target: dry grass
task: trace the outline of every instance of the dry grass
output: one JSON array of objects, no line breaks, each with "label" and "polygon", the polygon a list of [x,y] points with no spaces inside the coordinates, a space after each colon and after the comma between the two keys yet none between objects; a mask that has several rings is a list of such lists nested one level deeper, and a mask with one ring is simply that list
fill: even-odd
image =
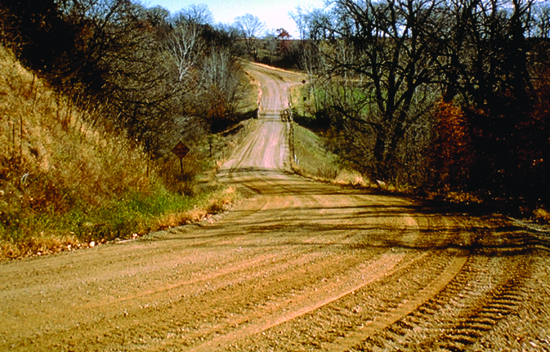
[{"label": "dry grass", "polygon": [[290,92],[293,106],[299,114],[306,116],[307,115],[311,115],[314,110],[315,112],[315,97],[313,93],[312,94],[313,87],[306,76],[303,76],[307,83],[303,84],[297,84],[290,87]]},{"label": "dry grass", "polygon": [[130,148],[126,140],[100,132],[90,127],[85,121],[86,115],[72,107],[68,100],[44,86],[42,82],[20,66],[6,50],[0,48],[0,69],[3,74],[0,81],[2,131],[0,135],[0,162],[4,170],[0,180],[5,198],[22,198],[24,203],[32,208],[55,207],[61,210],[65,206],[70,206],[73,193],[78,191],[78,198],[93,204],[100,203],[105,195],[120,194],[130,187],[145,191],[150,184],[146,176],[145,156],[138,148]]},{"label": "dry grass", "polygon": [[227,188],[218,190],[212,194],[199,205],[190,210],[181,212],[169,213],[159,218],[156,230],[174,227],[186,224],[189,224],[204,220],[210,215],[219,213],[227,210],[229,206],[239,198],[238,194],[232,186]]},{"label": "dry grass", "polygon": [[123,136],[115,136],[94,128],[87,121],[94,121],[89,114],[74,107],[69,100],[50,89],[39,79],[20,65],[11,52],[0,47],[0,160],[0,258],[12,258],[56,252],[124,238],[169,226],[175,226],[202,218],[208,213],[222,210],[236,195],[218,190],[196,190],[191,184],[194,179],[193,175],[175,189],[157,174],[147,171],[147,157],[140,148],[131,146]]},{"label": "dry grass", "polygon": [[[245,75],[247,80],[249,84],[248,84],[242,100],[239,106],[239,111],[248,111],[253,110],[258,108],[261,97],[262,90],[261,89],[261,85],[259,81],[258,81],[250,74],[245,70]],[[243,66],[249,65],[249,63],[245,63]]]},{"label": "dry grass", "polygon": [[368,187],[373,186],[362,174],[354,170],[344,169],[339,171],[338,175],[335,178],[333,182],[337,184],[344,185],[349,185],[363,187]]}]

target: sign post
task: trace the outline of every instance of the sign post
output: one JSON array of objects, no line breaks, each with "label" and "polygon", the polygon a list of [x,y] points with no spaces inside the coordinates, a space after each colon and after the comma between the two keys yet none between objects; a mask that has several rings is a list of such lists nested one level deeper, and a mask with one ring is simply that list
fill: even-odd
[{"label": "sign post", "polygon": [[180,160],[180,175],[183,176],[183,166],[182,159],[188,154],[190,150],[185,144],[180,141],[172,150],[172,151]]}]

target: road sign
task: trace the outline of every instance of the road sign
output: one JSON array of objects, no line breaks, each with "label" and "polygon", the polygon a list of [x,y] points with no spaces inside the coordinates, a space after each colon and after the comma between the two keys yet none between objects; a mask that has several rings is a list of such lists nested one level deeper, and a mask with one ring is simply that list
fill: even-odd
[{"label": "road sign", "polygon": [[185,144],[180,141],[172,150],[173,153],[181,159],[185,157],[188,153],[190,150]]},{"label": "road sign", "polygon": [[172,151],[180,160],[180,171],[182,178],[183,176],[183,164],[182,159],[187,155],[190,150],[185,144],[180,141],[172,150]]}]

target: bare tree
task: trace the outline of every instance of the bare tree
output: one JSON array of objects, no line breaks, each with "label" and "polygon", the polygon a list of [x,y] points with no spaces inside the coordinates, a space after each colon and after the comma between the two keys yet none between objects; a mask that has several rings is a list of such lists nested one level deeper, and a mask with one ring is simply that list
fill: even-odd
[{"label": "bare tree", "polygon": [[264,40],[264,47],[267,51],[269,54],[269,60],[272,65],[274,58],[274,57],[277,53],[278,45],[277,36],[275,32],[270,32],[265,35]]},{"label": "bare tree", "polygon": [[203,25],[212,25],[214,21],[213,15],[207,5],[203,4],[197,5],[193,4],[183,9],[175,15],[176,22],[192,22],[196,24]]},{"label": "bare tree", "polygon": [[198,59],[197,47],[199,46],[200,36],[200,27],[194,23],[179,23],[173,31],[167,41],[166,45],[166,49],[172,61],[176,66],[178,73],[178,81],[181,83],[191,67],[195,65]]},{"label": "bare tree", "polygon": [[306,38],[307,29],[306,26],[306,19],[305,21],[306,14],[305,14],[303,9],[299,6],[293,11],[289,12],[289,16],[291,17],[296,24],[297,27],[299,31],[299,36],[301,40],[307,39]]},{"label": "bare tree", "polygon": [[534,11],[534,20],[533,25],[531,29],[532,35],[537,37],[546,39],[550,38],[550,1],[542,1],[542,2],[533,7]]},{"label": "bare tree", "polygon": [[202,100],[205,105],[206,116],[211,127],[212,131],[219,131],[229,126],[236,112],[238,106],[242,99],[244,90],[243,86],[244,78],[240,67],[228,49],[213,52],[205,58],[201,73],[202,88],[204,92]]},{"label": "bare tree", "polygon": [[333,2],[329,18],[325,15],[310,17],[308,25],[311,32],[319,41],[318,46],[323,57],[325,71],[322,77],[335,79],[335,88],[330,90],[335,97],[327,101],[338,120],[337,125],[343,129],[350,128],[357,129],[370,136],[365,147],[368,167],[372,177],[384,179],[390,177],[391,170],[401,167],[397,157],[398,146],[410,127],[424,116],[432,94],[422,86],[433,84],[437,76],[438,59],[437,40],[441,35],[442,25],[433,19],[441,1],[422,0],[390,1],[366,1],[338,0]]},{"label": "bare tree", "polygon": [[255,47],[255,39],[261,36],[261,35],[266,29],[265,23],[261,22],[259,18],[250,14],[246,14],[235,18],[235,25],[240,31],[243,38],[244,38],[248,54],[253,54]]},{"label": "bare tree", "polygon": [[[544,173],[543,161],[549,158],[540,150],[550,150],[541,146],[548,145],[548,126],[540,116],[547,116],[545,78],[548,74],[548,1],[515,0],[334,0],[327,2],[329,10],[301,14],[299,25],[310,37],[303,54],[304,66],[317,86],[318,115],[330,116],[332,124],[333,147],[344,158],[357,164],[373,177],[411,183],[416,178],[427,177],[429,166],[424,155],[430,143],[441,143],[441,126],[456,125],[451,140],[467,141],[472,144],[462,149],[472,151],[468,170],[460,169],[461,176],[452,180],[478,188],[492,189],[493,194],[508,192],[526,194],[543,185]],[[438,120],[452,117],[454,122]]]}]

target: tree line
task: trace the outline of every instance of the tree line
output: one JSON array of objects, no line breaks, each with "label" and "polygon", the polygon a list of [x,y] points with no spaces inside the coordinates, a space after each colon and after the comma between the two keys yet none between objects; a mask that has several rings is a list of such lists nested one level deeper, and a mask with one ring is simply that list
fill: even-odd
[{"label": "tree line", "polygon": [[548,80],[550,71],[550,7],[548,1],[514,0],[327,0],[325,10],[297,11],[294,16],[303,36],[301,66],[310,75],[315,101],[311,111],[318,126],[327,137],[328,145],[343,158],[368,174],[372,179],[416,187],[452,190],[484,190],[485,194],[503,198],[527,198],[535,202],[548,199],[550,192],[550,85]]},{"label": "tree line", "polygon": [[300,29],[300,40],[292,40],[284,28],[265,35],[265,25],[252,15],[239,16],[233,25],[214,25],[211,12],[203,5],[192,5],[173,15],[161,7],[150,8],[125,0],[31,0],[23,2],[3,2],[0,6],[0,27],[3,44],[11,48],[23,63],[82,108],[92,111],[93,123],[125,135],[132,141],[143,146],[153,158],[160,157],[174,138],[221,131],[238,119],[238,108],[244,93],[245,75],[239,64],[239,57],[301,68],[309,74],[311,92],[315,98],[310,113],[333,151],[375,180],[421,188],[452,190],[484,190],[489,195],[540,200],[550,193],[550,124],[548,116],[550,109],[550,7],[548,1],[522,0],[328,0],[324,9],[306,11],[299,9],[291,14]]},{"label": "tree line", "polygon": [[3,44],[13,50],[21,61],[62,94],[69,96],[77,106],[92,112],[93,123],[107,130],[126,135],[130,141],[141,145],[154,159],[174,141],[169,137],[175,134],[179,138],[190,134],[216,132],[228,126],[238,118],[238,106],[241,101],[246,82],[244,72],[238,62],[237,49],[234,44],[240,33],[233,26],[214,26],[211,12],[205,5],[192,5],[173,15],[161,7],[147,8],[135,2],[120,0],[31,0],[18,2],[3,2],[0,6],[0,25]]}]

